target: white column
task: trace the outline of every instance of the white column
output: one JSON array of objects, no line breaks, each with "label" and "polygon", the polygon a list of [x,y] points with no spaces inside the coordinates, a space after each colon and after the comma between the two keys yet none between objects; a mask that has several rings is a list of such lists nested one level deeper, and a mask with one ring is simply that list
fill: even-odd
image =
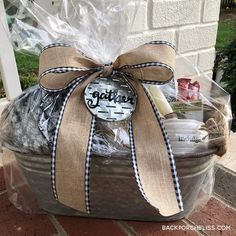
[{"label": "white column", "polygon": [[[9,34],[4,7],[3,0],[0,0],[0,69],[3,81],[4,88],[6,92],[6,94],[7,100],[11,100],[18,96],[22,91],[21,89],[20,82],[15,59],[13,48],[11,44]],[[0,106],[1,104],[1,99],[0,101]]]}]

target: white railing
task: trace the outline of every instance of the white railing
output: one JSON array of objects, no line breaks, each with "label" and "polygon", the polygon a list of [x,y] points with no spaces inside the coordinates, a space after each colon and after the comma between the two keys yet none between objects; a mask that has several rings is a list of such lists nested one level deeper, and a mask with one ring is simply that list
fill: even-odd
[{"label": "white railing", "polygon": [[0,0],[0,70],[3,83],[6,94],[6,98],[2,99],[0,99],[0,113],[2,110],[9,102],[11,100],[18,96],[22,91],[21,89],[19,77],[16,64],[14,53],[11,43],[9,39],[9,34],[4,7],[3,0]]}]

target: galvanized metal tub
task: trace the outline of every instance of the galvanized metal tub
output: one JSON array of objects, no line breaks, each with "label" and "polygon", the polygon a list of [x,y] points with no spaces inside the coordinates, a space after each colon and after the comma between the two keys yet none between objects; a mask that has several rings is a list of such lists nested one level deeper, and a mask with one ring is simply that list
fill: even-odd
[{"label": "galvanized metal tub", "polygon": [[181,156],[175,156],[176,163],[184,205],[184,211],[170,217],[164,217],[159,214],[158,211],[148,204],[144,199],[138,189],[135,178],[131,161],[129,156],[114,156],[110,157],[92,156],[90,183],[90,194],[92,214],[86,214],[72,209],[61,204],[54,199],[52,191],[50,174],[51,162],[50,156],[28,155],[15,152],[16,159],[27,180],[40,208],[50,213],[64,215],[94,217],[132,220],[153,221],[169,221],[181,219],[191,212],[196,202],[204,182],[209,180],[212,181],[213,165],[213,155],[216,150],[210,150],[206,152]]}]

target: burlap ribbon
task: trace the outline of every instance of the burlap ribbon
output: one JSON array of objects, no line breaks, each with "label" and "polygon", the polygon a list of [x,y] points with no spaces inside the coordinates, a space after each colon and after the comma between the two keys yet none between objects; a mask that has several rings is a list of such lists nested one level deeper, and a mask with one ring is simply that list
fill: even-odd
[{"label": "burlap ribbon", "polygon": [[65,205],[83,212],[90,212],[89,189],[89,181],[90,161],[92,149],[92,141],[96,124],[96,118],[90,113],[85,104],[83,94],[85,87],[99,75],[108,76],[112,73],[122,73],[131,75],[132,77],[129,82],[136,90],[138,97],[137,107],[129,123],[130,145],[132,162],[137,183],[142,195],[149,204],[158,209],[163,216],[169,216],[177,213],[183,210],[183,206],[179,186],[174,160],[169,140],[161,120],[159,113],[152,100],[142,83],[165,83],[173,78],[173,70],[175,62],[175,51],[172,45],[166,42],[154,41],[122,55],[111,65],[101,65],[83,55],[77,49],[61,44],[56,44],[46,47],[42,52],[40,58],[40,84],[43,89],[53,92],[68,91],[64,104],[61,104],[62,108],[57,124],[52,150],[52,181],[53,191],[56,199]]}]

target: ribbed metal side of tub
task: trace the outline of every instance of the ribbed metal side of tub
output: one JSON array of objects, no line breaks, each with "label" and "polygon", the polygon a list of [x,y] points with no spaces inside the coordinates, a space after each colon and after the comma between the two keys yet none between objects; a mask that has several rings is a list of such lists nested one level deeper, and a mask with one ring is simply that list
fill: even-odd
[{"label": "ribbed metal side of tub", "polygon": [[168,221],[180,219],[187,215],[192,209],[204,182],[213,170],[212,152],[195,155],[195,157],[191,156],[182,156],[176,157],[176,163],[184,204],[184,211],[171,217],[163,217],[159,215],[157,210],[150,206],[144,199],[138,189],[135,179],[131,162],[129,157],[116,157],[108,158],[97,156],[92,156],[90,183],[90,196],[92,213],[90,215],[79,212],[65,206],[59,203],[54,199],[52,191],[50,171],[51,165],[51,160],[50,156],[42,156],[24,155],[19,153],[15,153],[17,161],[23,172],[31,188],[33,193],[37,199],[39,207],[46,211],[54,214],[109,218],[120,219],[126,219],[152,221]]}]

